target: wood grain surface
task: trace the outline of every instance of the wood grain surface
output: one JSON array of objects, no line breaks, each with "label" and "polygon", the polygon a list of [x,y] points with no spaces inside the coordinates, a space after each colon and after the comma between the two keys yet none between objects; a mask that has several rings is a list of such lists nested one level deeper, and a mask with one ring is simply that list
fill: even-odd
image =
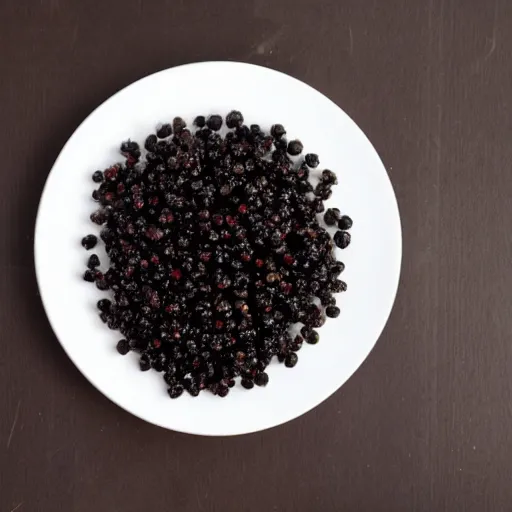
[{"label": "wood grain surface", "polygon": [[[0,512],[132,512],[168,510],[174,512],[411,512],[449,511],[488,512],[512,511],[512,271],[512,140],[512,4],[511,0],[189,0],[22,1],[4,0],[0,2],[0,233]],[[370,357],[342,389],[313,411],[288,424],[261,433],[233,438],[203,438],[178,434],[148,425],[109,402],[80,375],[61,349],[48,324],[40,302],[33,271],[33,230],[37,204],[44,182],[61,147],[84,117],[111,94],[146,74],[185,62],[222,59],[246,61],[278,69],[305,81],[337,102],[363,128],[381,156],[395,188],[403,221],[404,256],[400,289],[390,321]]]}]

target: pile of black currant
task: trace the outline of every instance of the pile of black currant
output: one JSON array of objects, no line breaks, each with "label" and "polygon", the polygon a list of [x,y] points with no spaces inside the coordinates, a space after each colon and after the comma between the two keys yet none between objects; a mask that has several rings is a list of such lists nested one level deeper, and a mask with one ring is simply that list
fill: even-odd
[{"label": "pile of black currant", "polygon": [[[257,125],[246,126],[241,112],[232,111],[224,119],[219,115],[197,116],[193,133],[179,116],[147,137],[143,149],[134,141],[123,142],[120,149],[126,160],[93,174],[93,181],[99,185],[92,195],[100,207],[90,216],[93,223],[102,226],[100,236],[110,260],[106,271],[101,271],[99,257],[92,253],[84,278],[102,290],[110,290],[110,298],[101,299],[97,305],[103,322],[124,336],[116,346],[121,355],[133,351],[140,353],[140,369],[162,371],[171,398],[178,398],[185,390],[194,397],[204,388],[221,397],[226,396],[238,376],[245,389],[267,385],[269,377],[265,370],[274,355],[289,368],[296,365],[298,352],[304,341],[313,345],[320,339],[316,329],[324,324],[326,316],[336,318],[340,312],[333,295],[347,290],[346,283],[338,278],[345,266],[335,258],[334,245],[345,249],[350,242],[351,219],[333,208],[325,211],[324,220],[327,225],[340,227],[333,239],[319,223],[318,217],[338,180],[331,170],[315,171],[319,164],[318,156],[310,153],[302,157],[303,146],[299,140],[286,141],[283,125],[273,125],[269,135]],[[88,251],[97,244],[96,235],[87,235],[81,243]],[[290,336],[290,326],[303,323],[300,334]],[[218,133],[225,121],[228,131],[224,138]],[[310,181],[310,173],[320,180],[314,188]]]}]

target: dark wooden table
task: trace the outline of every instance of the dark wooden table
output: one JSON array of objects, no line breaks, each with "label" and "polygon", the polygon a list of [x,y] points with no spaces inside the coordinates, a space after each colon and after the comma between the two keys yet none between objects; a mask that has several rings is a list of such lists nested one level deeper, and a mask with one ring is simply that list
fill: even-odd
[{"label": "dark wooden table", "polygon": [[[42,0],[38,2],[0,1],[0,139],[1,143],[0,258],[0,512],[132,512],[168,510],[174,512],[288,512],[512,511],[512,270],[512,3],[508,0],[223,0],[84,1]],[[289,424],[257,434],[233,438],[203,438],[178,434],[146,424],[110,403],[84,379],[65,356],[47,323],[34,279],[32,247],[35,213],[43,184],[60,149],[82,119],[112,93],[148,73],[187,62],[218,59],[246,61],[279,69],[311,84],[337,102],[362,127],[379,151],[395,187],[403,221],[404,255],[400,289],[390,321],[370,357],[342,389],[315,410]]]}]

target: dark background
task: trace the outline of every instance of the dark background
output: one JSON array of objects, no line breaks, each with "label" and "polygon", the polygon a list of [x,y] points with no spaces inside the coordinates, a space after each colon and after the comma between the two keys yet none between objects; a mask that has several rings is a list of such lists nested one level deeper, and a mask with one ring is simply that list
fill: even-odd
[{"label": "dark background", "polygon": [[[508,0],[196,0],[18,1],[0,0],[0,231],[0,511],[97,512],[160,510],[179,512],[501,511],[512,511],[512,426],[511,409],[512,315],[511,122],[512,78],[512,3]],[[362,127],[381,155],[395,188],[402,216],[404,248],[401,284],[390,321],[370,357],[342,389],[310,413],[286,425],[260,433],[234,438],[202,438],[174,433],[146,424],[110,403],[84,379],[65,356],[48,324],[35,286],[32,249],[35,214],[42,186],[61,147],[87,114],[110,95],[135,80],[157,70],[194,61],[225,59],[246,61],[278,69],[303,80],[333,99]]]}]

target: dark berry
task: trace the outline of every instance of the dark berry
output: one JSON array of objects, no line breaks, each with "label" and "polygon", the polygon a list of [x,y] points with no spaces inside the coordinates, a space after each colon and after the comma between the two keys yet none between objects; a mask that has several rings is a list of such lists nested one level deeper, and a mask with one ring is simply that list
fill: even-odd
[{"label": "dark berry", "polygon": [[[158,127],[157,131],[156,133],[158,138],[163,139],[168,137],[173,134],[173,130],[171,125],[172,124],[166,123]],[[150,143],[150,147],[154,148],[156,144],[157,140],[156,142],[155,140],[153,145],[153,139],[151,139]],[[146,141],[147,143],[147,138]]]},{"label": "dark berry", "polygon": [[95,247],[97,243],[97,238],[96,236],[91,234],[92,235],[88,235],[83,238],[81,243],[83,247],[87,250],[89,250]]},{"label": "dark berry", "polygon": [[175,117],[173,120],[172,127],[175,133],[178,134],[183,131],[186,127],[186,122],[180,117]]},{"label": "dark berry", "polygon": [[130,347],[128,341],[125,339],[121,339],[117,344],[116,348],[120,355],[125,355],[130,351]]},{"label": "dark berry", "polygon": [[302,327],[300,333],[301,331],[301,334],[305,339],[310,335],[312,331],[309,326],[308,328],[306,325]]},{"label": "dark berry", "polygon": [[153,152],[156,150],[156,146],[158,141],[157,136],[153,134],[150,134],[146,139],[144,145],[144,146],[147,151]]},{"label": "dark berry", "polygon": [[298,335],[296,335],[296,337],[290,342],[288,346],[289,346],[290,350],[297,351],[299,351],[301,348],[303,343],[303,339],[302,336]]},{"label": "dark berry", "polygon": [[268,374],[264,372],[260,372],[262,373],[257,374],[254,381],[257,386],[259,386],[263,387],[267,385],[269,380]]},{"label": "dark berry", "polygon": [[139,365],[141,371],[148,371],[151,367],[151,363],[149,357],[145,355],[144,355],[140,358]]},{"label": "dark berry", "polygon": [[95,280],[96,286],[97,288],[102,291],[105,291],[109,289],[109,285],[105,278],[97,279],[96,277],[96,282]]},{"label": "dark berry", "polygon": [[311,330],[311,331],[306,338],[305,337],[307,343],[312,344],[317,344],[319,340],[319,335],[317,331],[313,330]]},{"label": "dark berry", "polygon": [[191,397],[197,397],[199,394],[199,389],[196,387],[198,386],[191,385],[187,390]]},{"label": "dark berry", "polygon": [[241,384],[245,389],[252,389],[254,386],[254,381],[249,379],[244,379],[246,378],[242,379]]},{"label": "dark berry", "polygon": [[95,273],[90,270],[86,270],[84,274],[83,275],[83,279],[88,282],[94,282],[95,278],[94,274]]},{"label": "dark berry", "polygon": [[335,297],[329,294],[328,294],[321,296],[321,304],[324,306],[332,306],[336,305],[336,301]]},{"label": "dark berry", "polygon": [[110,311],[111,305],[112,305],[110,300],[106,299],[102,299],[97,302],[97,308],[101,311],[107,313]]},{"label": "dark berry", "polygon": [[219,115],[212,115],[208,117],[207,122],[207,126],[212,130],[217,131],[221,129],[223,121],[222,117]]},{"label": "dark berry", "polygon": [[338,261],[337,260],[330,270],[332,274],[336,277],[344,271],[345,267],[345,266],[342,262]]},{"label": "dark berry", "polygon": [[288,154],[295,156],[299,155],[303,150],[303,144],[298,140],[293,140],[288,143],[287,150]]},{"label": "dark berry", "polygon": [[240,127],[243,125],[244,119],[242,113],[234,110],[227,114],[226,119],[226,123],[227,127],[231,129]]},{"label": "dark berry", "polygon": [[120,151],[123,155],[127,157],[130,156],[136,159],[138,159],[139,158],[141,153],[140,150],[138,143],[130,140],[123,142],[120,147]]},{"label": "dark berry", "polygon": [[297,363],[298,361],[298,357],[296,353],[292,352],[285,357],[285,358],[284,362],[286,367],[290,368],[294,367]]},{"label": "dark berry", "polygon": [[347,289],[347,285],[344,281],[337,279],[332,287],[333,294],[334,293],[341,293],[346,291]]},{"label": "dark berry", "polygon": [[312,202],[312,206],[313,210],[317,213],[321,213],[324,212],[325,208],[323,201],[321,199],[317,198]]},{"label": "dark berry", "polygon": [[340,313],[340,309],[336,306],[328,306],[326,309],[326,315],[331,318],[336,318],[338,317]]},{"label": "dark berry", "polygon": [[338,223],[338,228],[342,230],[348,230],[352,227],[353,223],[351,218],[349,216],[345,215],[343,216],[342,216]]},{"label": "dark berry", "polygon": [[222,398],[226,397],[229,393],[229,387],[227,386],[220,385],[218,388],[217,392],[217,396],[221,397]]},{"label": "dark berry", "polygon": [[334,226],[337,222],[340,216],[336,214],[336,211],[331,208],[328,208],[325,213],[324,216],[324,222],[329,226]]},{"label": "dark berry", "polygon": [[274,124],[271,128],[271,135],[274,137],[278,139],[282,137],[282,136],[286,134],[286,131],[282,124]]},{"label": "dark berry", "polygon": [[103,172],[98,170],[99,171],[94,172],[92,176],[92,180],[96,183],[101,183],[103,180]]},{"label": "dark berry", "polygon": [[96,210],[98,211],[94,212],[90,215],[90,220],[96,224],[100,225],[104,224],[107,220],[107,215],[104,210]]},{"label": "dark berry", "polygon": [[182,385],[177,384],[169,388],[168,393],[171,399],[175,399],[179,397],[183,394],[184,389]]},{"label": "dark berry", "polygon": [[97,255],[96,254],[92,254],[89,258],[88,262],[87,264],[88,268],[92,270],[100,265],[100,261]]},{"label": "dark berry", "polygon": [[337,178],[335,174],[331,171],[326,169],[322,173],[322,183],[329,185],[333,185],[337,184]]},{"label": "dark berry", "polygon": [[351,238],[350,234],[348,232],[344,231],[337,231],[334,236],[333,238],[335,243],[339,248],[344,249],[350,244]]},{"label": "dark berry", "polygon": [[199,128],[203,128],[206,124],[206,120],[204,116],[197,116],[194,120],[194,125],[198,127]]},{"label": "dark berry", "polygon": [[311,168],[314,168],[318,167],[319,163],[319,159],[317,154],[312,153],[308,153],[305,157],[305,161],[307,165]]}]

